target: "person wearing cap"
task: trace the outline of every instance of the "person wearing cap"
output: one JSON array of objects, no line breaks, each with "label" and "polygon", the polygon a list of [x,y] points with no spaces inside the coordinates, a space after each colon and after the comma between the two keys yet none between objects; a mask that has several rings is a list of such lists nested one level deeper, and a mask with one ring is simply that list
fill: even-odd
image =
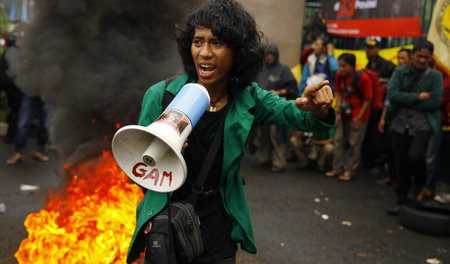
[{"label": "person wearing cap", "polygon": [[[257,76],[256,81],[261,88],[262,89],[273,93],[288,100],[295,99],[298,92],[297,87],[297,83],[288,66],[279,62],[279,51],[276,45],[270,42],[265,49],[264,66],[263,70]],[[281,126],[273,124],[259,126],[257,132],[259,146],[257,152],[260,165],[271,164],[271,172],[280,172],[284,170],[286,165],[286,150],[288,138],[288,130]]]},{"label": "person wearing cap", "polygon": [[[385,162],[382,146],[382,135],[378,129],[378,125],[382,113],[382,109],[372,109],[368,124],[362,148],[362,155],[361,159],[363,164],[371,169],[371,173],[377,175],[383,174],[385,169],[383,165]],[[391,62],[383,58],[379,54],[381,43],[381,37],[369,37],[366,41],[366,56],[369,61],[365,68],[377,72],[381,83],[384,89],[384,95],[386,96],[387,83],[393,72],[396,66]]]},{"label": "person wearing cap", "polygon": [[313,45],[313,51],[311,55],[309,55],[307,60],[304,66],[302,71],[301,82],[299,86],[299,91],[298,95],[301,96],[307,86],[317,83],[323,80],[329,80],[331,89],[334,90],[334,81],[336,73],[339,68],[337,60],[333,54],[333,44],[328,37],[324,36],[319,36],[316,40]]},{"label": "person wearing cap", "polygon": [[[184,200],[195,191],[192,184],[196,182],[198,174],[217,132],[221,136],[217,152],[205,180],[203,191],[199,195],[194,208],[199,215],[204,251],[190,263],[229,264],[236,263],[236,252],[239,244],[242,249],[255,255],[256,249],[252,226],[240,172],[240,165],[244,156],[249,137],[254,131],[257,125],[280,124],[296,130],[311,131],[322,131],[334,127],[337,114],[332,107],[333,95],[327,80],[306,88],[303,96],[294,100],[286,100],[271,92],[263,90],[254,82],[263,65],[264,51],[261,34],[258,30],[254,18],[241,4],[234,0],[209,0],[194,10],[183,23],[176,27],[176,38],[178,50],[185,72],[166,85],[165,81],[152,85],[145,93],[138,125],[148,126],[158,118],[163,111],[162,102],[166,91],[176,96],[186,83],[197,83],[204,86],[210,97],[210,105],[192,131],[188,138],[188,144],[183,153],[188,172],[185,183],[177,190],[173,192],[171,198],[173,202]],[[127,256],[127,263],[133,263],[145,251],[146,264],[150,262],[152,248],[155,244],[149,244],[152,236],[151,224],[168,202],[168,194],[147,190],[136,211],[136,226]],[[223,135],[217,130],[223,125]]]},{"label": "person wearing cap", "polygon": [[366,68],[377,72],[381,82],[386,87],[389,80],[395,68],[395,64],[383,58],[379,54],[381,43],[381,37],[371,37],[366,40],[365,46],[366,48],[366,55],[369,62],[366,66]]}]

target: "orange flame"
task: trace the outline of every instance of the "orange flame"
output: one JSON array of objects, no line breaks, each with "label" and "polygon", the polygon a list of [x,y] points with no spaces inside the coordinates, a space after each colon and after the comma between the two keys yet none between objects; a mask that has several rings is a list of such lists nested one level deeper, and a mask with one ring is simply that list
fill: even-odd
[{"label": "orange flame", "polygon": [[141,189],[136,185],[130,182],[128,178],[118,166],[110,152],[104,152],[101,158],[93,159],[79,164],[71,170],[73,176],[69,185],[64,194],[59,196],[51,192],[45,208],[36,213],[28,215],[24,223],[29,235],[27,239],[22,240],[19,250],[15,253],[15,257],[19,263],[87,263],[125,263],[127,251],[135,225],[135,209],[143,195]]}]

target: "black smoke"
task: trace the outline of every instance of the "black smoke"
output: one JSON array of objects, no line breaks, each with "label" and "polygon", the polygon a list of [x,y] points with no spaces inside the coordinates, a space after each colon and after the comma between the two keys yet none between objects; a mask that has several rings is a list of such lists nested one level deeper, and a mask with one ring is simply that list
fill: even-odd
[{"label": "black smoke", "polygon": [[174,0],[157,1],[151,0],[40,0],[34,2],[31,18],[21,42],[24,62],[16,80],[19,87],[28,94],[41,96],[45,102],[53,103],[57,106],[51,120],[50,135],[51,141],[57,148],[63,160],[77,160],[99,150],[110,146],[110,140],[116,130],[116,122],[122,125],[135,124],[139,114],[143,95],[149,86],[172,75],[182,73],[182,67],[176,51],[174,36],[174,25],[181,22],[190,11],[198,4],[197,0],[180,1]]}]

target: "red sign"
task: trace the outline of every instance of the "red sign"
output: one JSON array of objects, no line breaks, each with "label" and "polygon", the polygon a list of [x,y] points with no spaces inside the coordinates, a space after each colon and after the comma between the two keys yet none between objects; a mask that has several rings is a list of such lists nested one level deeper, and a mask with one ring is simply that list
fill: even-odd
[{"label": "red sign", "polygon": [[367,37],[371,36],[390,37],[413,37],[422,36],[420,21],[420,12],[421,0],[416,0],[341,0],[337,1],[323,1],[323,6],[327,27],[328,33],[336,35],[351,37]]},{"label": "red sign", "polygon": [[419,17],[406,17],[404,18],[395,18],[373,19],[345,20],[332,20],[326,22],[328,33],[336,35],[351,37],[367,37],[371,36],[388,37],[402,37],[411,36],[418,37],[422,36]]}]

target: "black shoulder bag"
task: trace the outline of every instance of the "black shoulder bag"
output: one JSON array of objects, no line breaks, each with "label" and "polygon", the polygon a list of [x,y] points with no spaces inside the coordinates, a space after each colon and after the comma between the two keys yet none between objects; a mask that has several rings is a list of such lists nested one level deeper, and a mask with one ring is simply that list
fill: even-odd
[{"label": "black shoulder bag", "polygon": [[[219,127],[210,147],[195,183],[192,187],[192,191],[184,201],[170,203],[170,194],[168,194],[168,205],[150,221],[144,231],[146,235],[146,242],[145,263],[158,264],[166,263],[171,264],[185,264],[190,263],[203,252],[203,243],[201,233],[199,216],[195,211],[195,205],[199,195],[203,192],[203,186],[223,138],[226,113],[225,113],[220,123]],[[164,95],[163,106],[171,99]]]}]

